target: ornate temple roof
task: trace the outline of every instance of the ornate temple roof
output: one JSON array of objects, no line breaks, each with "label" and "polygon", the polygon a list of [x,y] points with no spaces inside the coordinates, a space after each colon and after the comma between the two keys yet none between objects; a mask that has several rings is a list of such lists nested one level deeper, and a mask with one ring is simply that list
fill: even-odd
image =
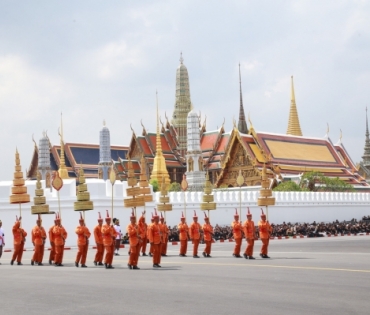
[{"label": "ornate temple roof", "polygon": [[[86,178],[98,178],[99,158],[99,144],[64,143],[65,157],[65,164],[69,177],[75,178],[78,176],[77,172],[82,165]],[[51,165],[50,169],[53,171],[58,170],[60,163],[60,155],[61,149],[60,145],[50,145],[50,159]],[[35,146],[31,163],[27,173],[27,179],[35,179],[38,161],[38,153],[37,146]],[[111,152],[112,160],[120,158],[125,158],[128,150],[128,146],[111,146]]]}]

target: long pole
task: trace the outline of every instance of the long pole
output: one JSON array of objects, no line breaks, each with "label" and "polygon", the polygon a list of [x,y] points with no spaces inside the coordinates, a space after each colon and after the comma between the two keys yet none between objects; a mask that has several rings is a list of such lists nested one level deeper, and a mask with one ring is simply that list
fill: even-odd
[{"label": "long pole", "polygon": [[58,202],[59,216],[61,220],[62,217],[60,204],[60,200],[59,189],[57,194],[58,196]]},{"label": "long pole", "polygon": [[266,206],[266,212],[267,222],[269,220],[268,211],[268,206]]},{"label": "long pole", "polygon": [[242,210],[241,205],[242,204],[241,199],[241,187],[240,185],[239,196],[240,205],[239,216],[241,221],[242,219],[242,212],[241,214]]},{"label": "long pole", "polygon": [[[21,203],[19,203],[19,204],[20,218],[22,216],[21,205]],[[20,227],[22,225],[22,221],[20,221]]]},{"label": "long pole", "polygon": [[112,189],[111,196],[112,194],[111,205],[111,216],[113,221],[113,183],[112,185]]},{"label": "long pole", "polygon": [[186,197],[185,190],[183,191],[184,195],[184,206],[185,220],[186,222]]}]

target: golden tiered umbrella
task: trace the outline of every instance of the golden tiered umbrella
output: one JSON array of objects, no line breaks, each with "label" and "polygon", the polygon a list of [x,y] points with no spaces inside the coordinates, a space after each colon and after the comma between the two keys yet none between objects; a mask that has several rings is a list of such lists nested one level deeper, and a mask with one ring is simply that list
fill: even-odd
[{"label": "golden tiered umbrella", "polygon": [[203,198],[202,196],[201,210],[204,211],[208,210],[208,217],[210,217],[210,215],[209,211],[212,210],[216,210],[216,204],[214,201],[214,197],[212,194],[213,187],[209,180],[209,175],[207,170]]},{"label": "golden tiered umbrella", "polygon": [[54,212],[50,212],[49,210],[49,206],[50,205],[46,204],[46,199],[44,195],[44,190],[42,189],[41,178],[41,173],[37,171],[37,180],[36,187],[35,191],[34,204],[31,208],[31,213],[34,214],[54,214]]},{"label": "golden tiered umbrella", "polygon": [[30,202],[30,197],[28,193],[27,195],[27,188],[25,185],[25,181],[23,178],[23,173],[21,170],[20,160],[18,151],[16,148],[15,159],[15,169],[13,183],[12,190],[11,188],[12,193],[10,197],[10,203],[13,204],[19,204],[19,205],[20,217],[21,215],[21,204]]},{"label": "golden tiered umbrella", "polygon": [[132,187],[126,189],[126,193],[129,198],[124,198],[124,207],[129,208],[134,208],[135,215],[136,217],[136,207],[140,207],[145,205],[145,202],[144,197],[141,193],[141,188],[137,186],[137,180],[134,173],[131,160],[129,158],[128,165],[128,177],[127,181],[128,185]]},{"label": "golden tiered umbrella", "polygon": [[63,181],[61,177],[60,178],[59,173],[60,172],[56,171],[53,173],[52,186],[57,192],[58,202],[59,215],[60,219],[62,217],[61,212],[60,201],[60,197],[59,192],[60,190],[63,186]]},{"label": "golden tiered umbrella", "polygon": [[165,177],[162,177],[161,192],[160,201],[161,202],[157,204],[158,211],[163,211],[165,214],[165,220],[166,218],[166,212],[168,211],[172,211],[172,205],[170,202],[170,200],[168,195],[167,186],[165,179]]},{"label": "golden tiered umbrella", "polygon": [[82,166],[80,167],[79,178],[79,182],[77,196],[77,200],[74,204],[74,211],[83,211],[85,217],[85,211],[93,210],[94,208],[93,203],[90,199],[90,194],[87,189],[87,185],[85,181],[84,172]]},{"label": "golden tiered umbrella", "polygon": [[264,164],[262,171],[261,189],[257,204],[259,205],[257,206],[266,206],[266,215],[268,220],[268,206],[276,205],[275,204],[275,197],[272,196],[272,191],[270,188],[270,182],[267,175],[266,169],[266,165]]},{"label": "golden tiered umbrella", "polygon": [[114,192],[113,187],[116,181],[116,173],[115,173],[113,165],[115,163],[112,163],[110,172],[109,177],[111,183],[112,189],[112,194],[111,198],[112,196],[111,203],[111,215],[112,219],[114,217],[113,214],[113,205],[114,201],[113,196],[114,198]]}]

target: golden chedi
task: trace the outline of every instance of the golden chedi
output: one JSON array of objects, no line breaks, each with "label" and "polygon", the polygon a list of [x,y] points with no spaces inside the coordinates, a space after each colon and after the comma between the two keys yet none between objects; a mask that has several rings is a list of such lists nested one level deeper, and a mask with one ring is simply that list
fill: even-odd
[{"label": "golden chedi", "polygon": [[153,197],[151,193],[151,192],[147,178],[146,171],[146,162],[144,156],[142,156],[141,161],[141,171],[139,183],[140,190],[140,194],[144,197],[144,202],[151,202],[153,201]]},{"label": "golden chedi", "polygon": [[157,204],[158,211],[172,211],[172,205],[170,202],[167,190],[167,185],[164,177],[162,178],[161,191],[160,202],[161,203]]},{"label": "golden chedi", "polygon": [[126,207],[130,208],[143,206],[145,205],[144,196],[141,195],[141,188],[137,186],[137,180],[134,173],[134,169],[133,169],[131,160],[129,158],[128,165],[128,175],[127,184],[132,187],[130,187],[126,189],[126,194],[129,198],[124,198],[124,207]]},{"label": "golden chedi", "polygon": [[258,206],[268,206],[275,205],[275,197],[272,196],[272,191],[270,188],[270,182],[267,175],[265,163],[262,170],[262,177],[260,194],[257,202]]},{"label": "golden chedi", "polygon": [[15,169],[13,182],[13,186],[11,189],[12,194],[10,197],[10,203],[13,204],[27,203],[30,202],[30,197],[28,193],[27,195],[27,188],[25,185],[25,181],[23,178],[23,173],[21,170],[19,155],[18,151],[16,149],[15,160],[15,164],[16,162]]},{"label": "golden chedi", "polygon": [[85,211],[92,210],[94,209],[92,200],[91,202],[90,199],[90,194],[87,190],[87,185],[85,181],[84,172],[82,167],[80,168],[79,177],[79,182],[77,196],[77,200],[74,204],[74,210],[77,211]]},{"label": "golden chedi", "polygon": [[205,211],[206,210],[216,210],[216,204],[214,201],[214,197],[212,194],[213,187],[209,180],[209,175],[207,171],[206,175],[206,179],[205,184],[203,198],[202,196],[201,210]]},{"label": "golden chedi", "polygon": [[35,191],[34,204],[31,208],[31,213],[34,214],[48,214],[49,212],[49,206],[50,205],[46,204],[46,199],[44,195],[44,190],[42,189],[41,178],[41,173],[37,171],[37,180],[36,187]]}]

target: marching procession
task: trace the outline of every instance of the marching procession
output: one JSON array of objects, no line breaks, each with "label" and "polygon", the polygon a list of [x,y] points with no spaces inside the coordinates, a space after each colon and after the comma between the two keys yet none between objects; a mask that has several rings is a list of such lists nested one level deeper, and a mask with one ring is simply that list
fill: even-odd
[{"label": "marching procession", "polygon": [[[137,221],[133,210],[130,217],[130,223],[126,229],[129,240],[129,258],[127,264],[128,269],[139,270],[138,264],[140,253],[146,257],[147,242],[150,244],[149,254],[152,258],[154,268],[160,268],[161,257],[167,257],[167,249],[169,229],[162,214],[158,214],[155,208],[149,225],[145,223],[145,210]],[[62,224],[59,214],[55,215],[54,225],[50,227],[47,233],[42,225],[42,220],[39,214],[35,226],[31,232],[32,243],[34,247],[34,253],[31,260],[31,265],[43,266],[43,260],[46,241],[49,237],[50,247],[49,264],[58,267],[63,267],[64,247],[68,234]],[[114,219],[114,226],[107,210],[104,224],[99,211],[98,223],[93,230],[93,234],[96,247],[96,252],[93,262],[95,266],[103,266],[107,269],[113,269],[113,257],[119,255],[118,251],[122,234],[118,219]],[[194,209],[193,221],[188,227],[183,212],[178,225],[180,244],[179,257],[187,257],[187,243],[191,239],[193,246],[192,258],[199,258],[198,253],[199,244],[203,241],[205,245],[202,255],[207,258],[211,257],[211,248],[214,235],[214,230],[205,211],[203,225],[199,224],[197,214]],[[231,226],[235,241],[235,245],[232,256],[236,258],[242,258],[241,253],[242,239],[246,239],[247,245],[242,257],[246,259],[253,259],[254,243],[256,236],[256,230],[252,216],[248,208],[247,218],[244,222],[240,221],[239,215],[236,210]],[[80,212],[79,224],[75,230],[77,237],[77,253],[75,261],[75,267],[87,268],[86,262],[91,234]],[[17,217],[12,229],[14,249],[10,264],[22,265],[22,256],[27,233],[21,226],[22,217]],[[263,244],[259,255],[263,258],[268,258],[268,246],[272,228],[262,209],[261,219],[258,223],[259,236]],[[2,228],[2,224],[0,220],[0,259],[2,254],[2,250],[5,245],[5,236]]]}]

